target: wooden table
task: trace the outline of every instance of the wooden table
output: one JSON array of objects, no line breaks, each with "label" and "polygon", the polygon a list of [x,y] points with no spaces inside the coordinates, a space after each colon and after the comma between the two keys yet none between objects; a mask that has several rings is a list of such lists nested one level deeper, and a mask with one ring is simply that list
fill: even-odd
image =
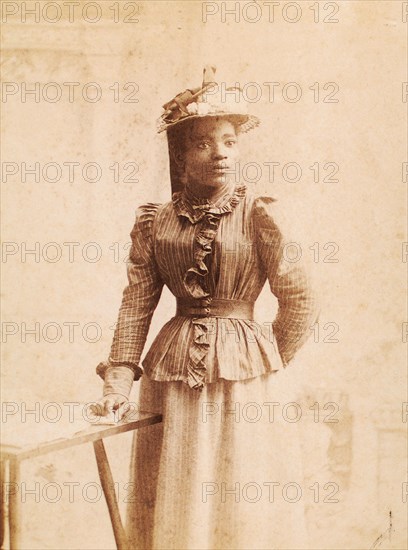
[{"label": "wooden table", "polygon": [[[161,422],[162,418],[160,414],[139,411],[132,413],[132,420],[119,422],[113,425],[102,425],[94,424],[68,436],[50,440],[39,439],[26,445],[17,445],[9,442],[16,438],[5,438],[0,447],[2,490],[6,481],[16,487],[20,485],[20,465],[22,461],[52,452],[87,443],[92,442],[95,454],[99,476],[111,519],[116,545],[119,550],[124,550],[129,548],[125,531],[121,519],[111,471],[103,441],[104,438],[134,430]],[[21,550],[20,536],[21,532],[21,508],[20,495],[17,491],[8,493],[8,522],[9,528],[10,550]],[[0,545],[3,549],[5,530],[5,518],[4,505],[2,505],[0,523]],[[41,426],[39,425],[36,430],[41,434]],[[2,503],[4,503],[4,496],[2,492]]]}]

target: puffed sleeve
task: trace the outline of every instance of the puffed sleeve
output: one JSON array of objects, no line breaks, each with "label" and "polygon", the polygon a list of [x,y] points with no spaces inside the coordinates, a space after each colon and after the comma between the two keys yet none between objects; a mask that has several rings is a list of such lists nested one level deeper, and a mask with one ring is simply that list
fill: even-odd
[{"label": "puffed sleeve", "polygon": [[304,265],[300,245],[288,237],[288,222],[278,208],[275,199],[268,197],[258,197],[254,200],[253,211],[253,218],[256,236],[256,245],[262,264],[265,269],[271,291],[278,299],[278,311],[273,324],[273,330],[281,357],[285,366],[289,363],[311,334],[311,327],[318,320],[319,310],[316,293]]},{"label": "puffed sleeve", "polygon": [[153,223],[159,204],[150,203],[140,206],[136,211],[136,221],[130,234],[132,241],[127,267],[128,285],[124,290],[110,353],[108,361],[100,363],[96,370],[103,379],[107,368],[112,367],[124,366],[133,370],[135,381],[139,378],[143,370],[139,363],[146,340],[152,317],[161,295],[164,284],[160,276],[154,256],[152,232]]}]

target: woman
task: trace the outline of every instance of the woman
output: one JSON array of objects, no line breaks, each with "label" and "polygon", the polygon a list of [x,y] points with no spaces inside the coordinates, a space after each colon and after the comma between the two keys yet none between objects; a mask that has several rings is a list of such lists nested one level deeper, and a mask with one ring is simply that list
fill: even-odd
[{"label": "woman", "polygon": [[[243,112],[242,103],[217,100],[212,69],[206,69],[201,89],[187,90],[166,104],[160,130],[167,130],[172,176],[181,175],[185,185],[165,204],[148,203],[138,207],[128,268],[129,285],[125,289],[109,360],[98,365],[97,371],[104,380],[104,395],[98,412],[104,414],[127,401],[133,381],[142,377],[139,408],[163,413],[163,423],[137,432],[134,443],[131,473],[135,488],[133,502],[128,505],[128,528],[132,548],[178,549],[253,548],[305,548],[304,501],[289,491],[302,484],[295,422],[284,421],[275,404],[284,403],[285,377],[282,373],[309,335],[317,316],[316,301],[300,263],[286,260],[285,238],[278,222],[279,212],[273,198],[252,196],[244,183],[235,183],[239,133],[256,127],[260,120]],[[152,317],[165,283],[177,299],[177,314],[163,326],[140,366],[140,358]],[[267,280],[280,305],[271,330],[253,320],[254,303]]]}]

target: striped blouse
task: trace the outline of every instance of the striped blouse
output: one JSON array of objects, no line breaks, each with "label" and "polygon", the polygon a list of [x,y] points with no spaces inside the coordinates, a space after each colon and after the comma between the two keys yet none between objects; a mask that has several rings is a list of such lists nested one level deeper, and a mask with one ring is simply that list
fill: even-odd
[{"label": "striped blouse", "polygon": [[131,233],[132,243],[127,270],[129,283],[124,292],[110,354],[108,361],[98,364],[97,371],[102,378],[108,366],[127,366],[134,371],[136,380],[140,375],[139,363],[153,314],[161,295],[163,285],[167,285],[174,296],[182,298],[196,298],[207,297],[255,302],[267,279],[271,291],[278,299],[278,313],[270,326],[245,319],[210,317],[196,317],[175,315],[162,327],[142,362],[144,372],[150,378],[157,381],[181,380],[196,388],[200,378],[208,384],[220,378],[238,380],[250,378],[285,367],[311,333],[310,328],[318,318],[317,302],[306,273],[300,262],[288,259],[287,248],[288,242],[283,233],[275,200],[266,196],[253,196],[244,184],[238,184],[215,203],[193,196],[186,190],[174,193],[171,200],[165,204],[147,203],[137,208],[135,224]]}]

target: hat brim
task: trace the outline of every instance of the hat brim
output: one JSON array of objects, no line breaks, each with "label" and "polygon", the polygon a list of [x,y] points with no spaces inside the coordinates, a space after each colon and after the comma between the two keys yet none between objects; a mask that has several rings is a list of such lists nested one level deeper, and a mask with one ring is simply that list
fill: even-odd
[{"label": "hat brim", "polygon": [[213,112],[215,113],[197,114],[192,114],[181,118],[176,121],[172,122],[165,123],[158,129],[158,133],[160,133],[181,124],[186,121],[201,118],[205,118],[224,117],[234,119],[239,127],[240,131],[244,133],[260,125],[260,119],[254,115],[239,114],[235,113],[225,112]]}]

